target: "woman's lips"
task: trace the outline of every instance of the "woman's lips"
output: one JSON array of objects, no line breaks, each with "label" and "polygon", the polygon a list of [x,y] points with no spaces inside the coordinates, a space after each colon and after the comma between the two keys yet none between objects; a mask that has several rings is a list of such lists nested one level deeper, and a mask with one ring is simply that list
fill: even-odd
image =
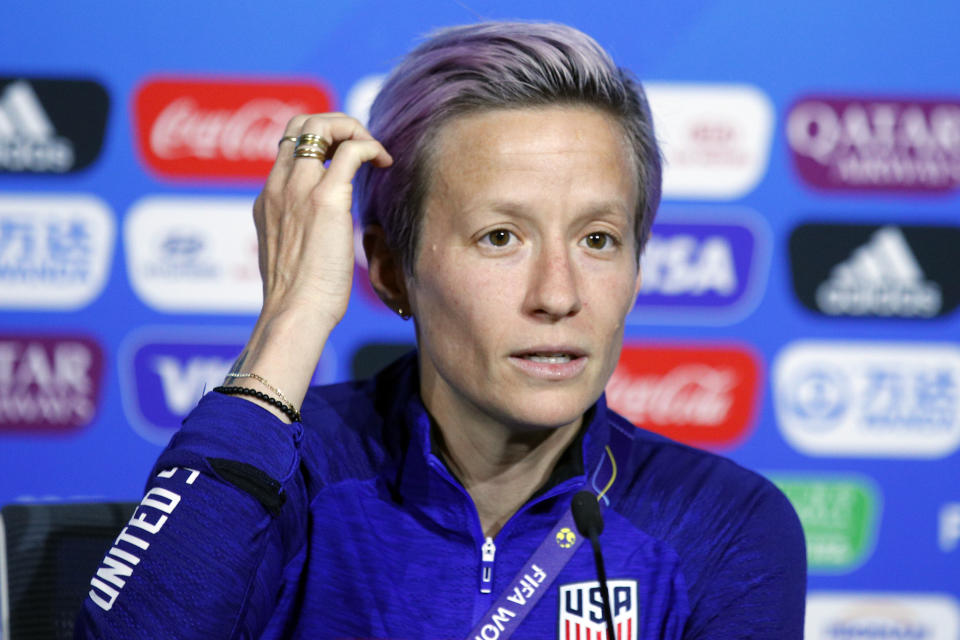
[{"label": "woman's lips", "polygon": [[564,380],[573,378],[579,375],[585,368],[587,361],[586,355],[579,350],[548,348],[538,349],[515,353],[510,356],[510,360],[522,371],[531,377],[548,380]]}]

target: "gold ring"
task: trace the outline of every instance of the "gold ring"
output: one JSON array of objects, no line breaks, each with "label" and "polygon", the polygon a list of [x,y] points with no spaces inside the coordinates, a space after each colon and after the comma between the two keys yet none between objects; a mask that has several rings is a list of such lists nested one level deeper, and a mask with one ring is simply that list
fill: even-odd
[{"label": "gold ring", "polygon": [[312,158],[325,160],[325,153],[319,152],[310,147],[298,147],[293,154],[293,158]]},{"label": "gold ring", "polygon": [[283,136],[278,143],[278,146],[282,145],[284,141],[285,142],[297,142],[298,138],[295,136]]},{"label": "gold ring", "polygon": [[298,146],[307,145],[316,145],[325,148],[329,146],[328,141],[323,137],[319,135],[310,133],[301,134],[297,140]]}]

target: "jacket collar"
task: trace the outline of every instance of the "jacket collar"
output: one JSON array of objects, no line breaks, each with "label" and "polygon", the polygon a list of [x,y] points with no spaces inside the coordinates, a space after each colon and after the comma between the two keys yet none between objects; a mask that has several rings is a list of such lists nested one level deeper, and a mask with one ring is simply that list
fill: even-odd
[{"label": "jacket collar", "polygon": [[[389,451],[384,477],[395,499],[403,502],[407,508],[456,535],[478,535],[479,524],[472,500],[467,492],[434,451],[431,418],[420,397],[416,352],[412,352],[391,365],[376,377],[375,385],[378,402],[389,408],[385,413],[384,436]],[[586,413],[585,425],[569,448],[565,451],[544,487],[538,491],[521,511],[540,503],[554,502],[553,508],[565,508],[575,491],[595,484],[595,471],[602,468],[606,455],[604,450],[610,439],[610,428],[604,395]]]}]

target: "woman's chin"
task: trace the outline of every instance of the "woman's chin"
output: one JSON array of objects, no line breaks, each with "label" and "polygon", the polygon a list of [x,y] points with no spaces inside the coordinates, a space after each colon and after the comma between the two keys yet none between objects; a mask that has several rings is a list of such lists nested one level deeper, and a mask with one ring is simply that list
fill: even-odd
[{"label": "woman's chin", "polygon": [[582,417],[592,403],[558,402],[554,400],[532,400],[521,409],[510,413],[505,422],[515,426],[517,430],[528,431],[555,430],[575,423],[579,424]]}]

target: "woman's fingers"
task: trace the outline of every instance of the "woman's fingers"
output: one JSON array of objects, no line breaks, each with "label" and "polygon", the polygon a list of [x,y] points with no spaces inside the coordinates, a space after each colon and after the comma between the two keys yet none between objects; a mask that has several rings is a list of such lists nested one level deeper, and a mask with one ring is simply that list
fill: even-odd
[{"label": "woman's fingers", "polygon": [[[309,134],[317,137],[326,143],[326,155],[333,154],[343,142],[350,140],[373,140],[373,138],[357,120],[341,114],[310,115],[302,122],[299,136]],[[293,158],[293,164],[287,179],[287,187],[295,190],[312,188],[324,173],[324,160],[319,158]]]},{"label": "woman's fingers", "polygon": [[288,123],[282,137],[278,142],[278,154],[264,187],[264,191],[279,191],[285,182],[293,165],[293,152],[296,146],[296,140],[300,134],[303,124],[309,116],[305,114],[293,117]]},{"label": "woman's fingers", "polygon": [[393,159],[379,142],[372,139],[354,139],[341,142],[332,157],[321,184],[345,184],[349,186],[352,179],[363,162],[371,162],[378,167],[386,167],[392,164]]},{"label": "woman's fingers", "polygon": [[[256,199],[253,212],[259,240],[259,264],[264,287],[264,301],[283,308],[314,307],[332,317],[339,317],[349,295],[353,261],[351,205],[352,199],[352,180],[358,168],[366,161],[380,167],[390,166],[393,160],[380,143],[356,120],[342,114],[301,115],[291,119],[279,143],[278,157],[263,190]],[[314,153],[320,157],[295,157],[294,152],[299,148]],[[324,165],[329,157],[329,169]]]},{"label": "woman's fingers", "polygon": [[293,117],[288,123],[282,136],[278,142],[278,155],[265,184],[264,191],[278,194],[293,177],[294,181],[293,190],[312,187],[324,172],[323,161],[318,158],[295,158],[294,153],[301,135],[308,134],[318,136],[321,146],[326,145],[327,149],[326,157],[330,158],[342,141],[352,139],[373,140],[372,136],[357,120],[338,112],[320,114],[303,114]]}]

